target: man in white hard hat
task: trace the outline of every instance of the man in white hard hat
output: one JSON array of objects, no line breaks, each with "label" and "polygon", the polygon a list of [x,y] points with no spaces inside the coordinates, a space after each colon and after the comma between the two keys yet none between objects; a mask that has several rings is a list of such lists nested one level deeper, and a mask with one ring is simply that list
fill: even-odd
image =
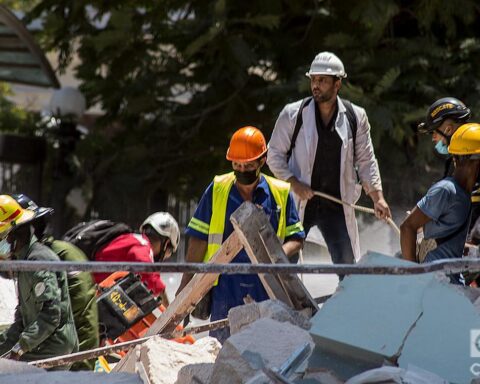
[{"label": "man in white hard hat", "polygon": [[365,110],[338,96],[343,79],[347,77],[342,61],[332,52],[321,52],[314,58],[309,71],[305,74],[310,78],[312,96],[286,105],[278,117],[269,145],[267,163],[275,177],[290,182],[299,213],[307,234],[311,227],[317,225],[325,240],[334,263],[354,263],[360,256],[358,229],[353,208],[340,205],[314,195],[314,190],[326,193],[349,203],[355,203],[360,197],[362,186],[373,202],[376,216],[382,220],[391,217],[390,209],[383,196],[381,178],[370,135],[370,127]]}]

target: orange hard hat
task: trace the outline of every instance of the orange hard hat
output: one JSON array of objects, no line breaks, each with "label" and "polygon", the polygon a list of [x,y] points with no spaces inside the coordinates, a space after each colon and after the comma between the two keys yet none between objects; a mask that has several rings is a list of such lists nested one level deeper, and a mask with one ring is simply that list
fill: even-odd
[{"label": "orange hard hat", "polygon": [[234,133],[231,139],[229,148],[228,148],[226,157],[228,161],[243,162],[249,162],[261,158],[267,151],[267,145],[264,137],[260,130],[252,126],[248,126],[241,128]]}]

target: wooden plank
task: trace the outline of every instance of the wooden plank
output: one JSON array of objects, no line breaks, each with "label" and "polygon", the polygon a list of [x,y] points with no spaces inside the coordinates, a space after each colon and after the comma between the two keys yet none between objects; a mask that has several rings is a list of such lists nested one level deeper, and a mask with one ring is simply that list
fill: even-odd
[{"label": "wooden plank", "polygon": [[[213,286],[219,275],[210,273],[208,274],[196,274],[184,288],[175,298],[165,311],[152,325],[147,332],[145,336],[151,336],[160,333],[166,333],[173,332],[178,324],[189,314],[191,313],[197,304]],[[237,234],[233,232],[222,245],[220,249],[211,259],[209,263],[227,264],[242,250],[242,244]],[[115,367],[112,371],[119,372],[134,372],[135,362],[135,355],[134,351],[130,351]]]},{"label": "wooden plank", "polygon": [[[301,310],[308,308],[312,311],[311,315],[315,314],[318,309],[318,305],[300,279],[297,274],[279,275],[294,305],[294,309]],[[289,262],[287,255],[285,254],[276,234],[273,232],[273,228],[269,225],[261,229],[259,233],[261,239],[264,245],[272,264],[283,263],[288,264]]]},{"label": "wooden plank", "polygon": [[[250,202],[244,202],[242,206],[231,215],[231,221],[235,230],[239,237],[252,263],[252,264],[271,263],[268,253],[260,237],[260,231],[267,225],[271,227],[264,211],[260,209]],[[270,298],[281,301],[294,308],[293,303],[288,295],[280,277],[268,274],[258,274]]]},{"label": "wooden plank", "polygon": [[[250,203],[241,213],[236,211],[232,216],[232,221],[236,230],[242,233],[241,239],[247,252],[251,259],[255,259],[258,263],[289,263],[288,258],[284,252],[281,244],[269,221],[268,217],[254,205]],[[318,306],[299,278],[296,274],[276,276],[276,280],[279,281],[282,287],[286,292],[290,302],[286,304],[291,305],[293,309],[302,310],[308,308],[314,313],[318,310]],[[259,228],[257,232],[250,231],[249,228]]]}]

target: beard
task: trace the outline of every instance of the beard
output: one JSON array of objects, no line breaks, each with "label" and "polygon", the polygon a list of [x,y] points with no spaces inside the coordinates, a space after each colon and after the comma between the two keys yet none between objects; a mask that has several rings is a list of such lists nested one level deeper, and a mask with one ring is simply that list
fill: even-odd
[{"label": "beard", "polygon": [[326,92],[322,92],[316,89],[315,88],[312,92],[313,99],[314,99],[316,103],[323,103],[328,102],[333,100],[336,96],[333,90],[331,91]]}]

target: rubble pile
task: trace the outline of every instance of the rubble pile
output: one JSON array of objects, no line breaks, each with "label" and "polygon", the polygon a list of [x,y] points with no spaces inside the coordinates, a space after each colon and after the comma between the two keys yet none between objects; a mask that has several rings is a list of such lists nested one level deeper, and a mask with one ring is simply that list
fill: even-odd
[{"label": "rubble pile", "polygon": [[[214,362],[220,350],[221,345],[215,338],[207,337],[198,340],[192,345],[179,343],[159,337],[154,337],[139,347],[139,354],[137,351],[137,364],[140,362],[144,366],[151,384],[172,384],[176,382],[178,374],[181,368],[187,365],[197,365],[204,366]],[[188,371],[184,371],[182,376],[188,377]]]},{"label": "rubble pile", "polygon": [[[215,338],[200,338],[191,346],[156,337],[136,347],[133,373],[103,375],[90,373],[62,372],[49,372],[16,362],[0,360],[0,383],[85,383],[118,383],[185,384],[189,383],[228,384],[246,383],[255,384],[276,382],[339,384],[388,383],[437,384],[475,382],[471,367],[480,364],[480,347],[473,351],[472,337],[480,341],[480,289],[463,287],[451,284],[449,278],[440,272],[416,275],[353,275],[345,277],[332,297],[328,299],[312,319],[280,302],[272,300],[259,303],[251,303],[231,309],[228,316],[231,334],[222,347]],[[359,263],[381,266],[410,265],[408,262],[377,253],[367,253]]]},{"label": "rubble pile", "polygon": [[[249,304],[230,310],[229,318],[232,336],[225,342],[214,364],[206,366],[187,366],[183,370],[189,370],[191,377],[203,374],[201,383],[271,383],[265,374],[265,368],[277,371],[297,349],[308,342],[312,349],[310,356],[287,378],[296,383],[341,383],[356,384],[382,381],[394,383],[470,383],[473,378],[470,368],[476,361],[470,354],[470,331],[480,330],[480,313],[478,309],[480,290],[452,285],[447,277],[439,272],[419,275],[353,275],[345,278],[335,293],[309,322],[303,315],[278,302],[272,301]],[[405,265],[409,262],[376,253],[369,253],[359,262],[369,265]]]}]

